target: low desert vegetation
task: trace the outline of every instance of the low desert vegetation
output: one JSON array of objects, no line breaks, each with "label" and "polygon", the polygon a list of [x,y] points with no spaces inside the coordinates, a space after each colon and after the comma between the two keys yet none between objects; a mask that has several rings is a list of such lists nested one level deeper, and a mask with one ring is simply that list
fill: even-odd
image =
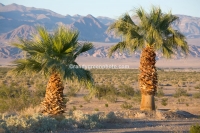
[{"label": "low desert vegetation", "polygon": [[168,98],[163,98],[161,99],[161,103],[164,107],[165,106],[169,103],[166,102],[168,102]]},{"label": "low desert vegetation", "polygon": [[0,116],[0,131],[5,132],[17,133],[22,132],[39,132],[37,133],[51,132],[60,131],[58,130],[66,131],[70,129],[82,128],[87,129],[99,128],[103,128],[107,122],[118,123],[123,122],[123,121],[116,113],[112,112],[106,113],[108,114],[97,112],[99,111],[96,107],[95,112],[94,112],[90,114],[84,114],[83,112],[76,110],[70,112],[70,111],[64,114],[65,116],[52,117],[43,115],[41,114],[34,114],[30,116],[29,116],[22,114],[14,114],[10,115],[6,114]]},{"label": "low desert vegetation", "polygon": [[[28,76],[15,77],[6,73],[11,69],[9,68],[0,68],[0,75],[2,75],[0,78],[0,100],[2,104],[0,106],[0,112],[3,113],[11,111],[18,111],[22,110],[31,106],[34,107],[39,105],[45,94],[45,90],[48,79],[44,77],[38,75],[32,76]],[[92,69],[91,72],[94,78],[95,86],[95,92],[93,92],[93,97],[113,103],[117,102],[120,99],[129,100],[135,103],[139,104],[141,99],[141,95],[139,90],[137,77],[138,73],[139,73],[137,69],[125,70],[110,70]],[[158,90],[156,96],[157,102],[161,103],[164,96],[168,98],[170,96],[165,95],[165,91],[169,89],[173,91],[172,96],[175,98],[181,99],[181,97],[185,97],[197,99],[200,97],[200,92],[194,88],[199,82],[200,73],[194,72],[186,72],[170,71],[158,70],[159,79],[158,80],[159,85],[158,86]],[[67,103],[72,97],[76,97],[77,92],[79,92],[83,87],[77,84],[72,83],[68,82],[64,84],[66,88],[64,91],[65,103]],[[187,90],[187,86],[183,87],[180,87],[176,89],[176,85],[173,85],[174,81],[182,82],[183,80],[186,81],[192,80],[188,83],[190,86],[191,90]],[[86,100],[87,94],[81,96]],[[107,103],[103,106],[109,107]],[[82,107],[84,105],[77,105]],[[15,104],[16,102],[21,104]],[[190,92],[193,90],[193,93]],[[90,101],[91,99],[87,99]]]},{"label": "low desert vegetation", "polygon": [[175,94],[173,96],[177,98],[183,96],[188,96],[190,95],[186,92],[188,91],[182,88],[178,88],[176,89],[175,90]]},{"label": "low desert vegetation", "polygon": [[[85,115],[81,120],[77,120],[77,117],[71,115],[75,112],[83,109],[87,106],[83,103],[77,103],[77,105],[72,104],[66,112],[63,119],[51,118],[47,116],[43,116],[40,112],[40,103],[43,99],[45,94],[45,90],[48,79],[44,77],[38,75],[32,76],[15,77],[6,73],[12,68],[0,68],[0,75],[2,75],[0,78],[1,85],[0,86],[0,102],[1,100],[0,109],[0,117],[1,126],[2,130],[13,132],[12,131],[36,130],[37,124],[39,123],[43,123],[45,127],[39,126],[42,128],[37,130],[41,132],[44,131],[50,131],[59,130],[62,126],[68,129],[77,128],[99,128],[103,126],[102,122],[111,120],[105,116],[100,118],[99,119],[98,111],[99,113],[105,108],[110,111],[115,111],[109,109],[113,104],[117,104],[119,101],[123,101],[118,105],[121,109],[126,111],[135,109],[139,107],[141,99],[141,95],[138,86],[138,82],[137,77],[138,71],[137,69],[121,70],[110,70],[94,69],[90,70],[94,78],[96,89],[92,99],[90,98],[88,99],[89,105],[92,100],[96,98],[102,101],[106,101],[102,104],[102,108],[98,107],[94,107],[90,110],[96,112],[96,115]],[[179,106],[177,107],[183,106],[188,107],[194,106],[193,100],[199,99],[199,91],[194,88],[199,82],[200,73],[194,72],[183,72],[163,70],[158,70],[158,83],[159,81],[158,90],[156,96],[156,102],[157,108],[167,108],[173,102]],[[69,103],[70,99],[78,97],[77,92],[81,91],[81,87],[77,84],[73,84],[67,81],[64,85],[65,85],[64,96],[66,100],[65,103]],[[192,76],[193,80],[189,83],[191,90],[185,91],[187,90],[187,86],[176,89],[176,85],[173,84],[175,80],[181,82],[186,80],[186,81],[191,79]],[[88,95],[90,91],[85,91],[88,93],[81,95],[84,100]],[[166,95],[166,90],[172,90],[172,95]],[[175,94],[179,97],[174,97]],[[113,115],[112,117],[119,118]],[[173,74],[173,77],[169,76]],[[48,123],[45,121],[49,121]]]},{"label": "low desert vegetation", "polygon": [[192,125],[190,128],[190,133],[200,133],[200,125],[198,124],[194,124],[196,125]]}]

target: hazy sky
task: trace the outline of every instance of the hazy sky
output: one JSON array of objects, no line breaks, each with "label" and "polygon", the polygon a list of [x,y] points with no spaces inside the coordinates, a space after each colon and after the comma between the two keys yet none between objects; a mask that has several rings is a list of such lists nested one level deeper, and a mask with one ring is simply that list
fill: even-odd
[{"label": "hazy sky", "polygon": [[123,13],[128,12],[136,7],[136,8],[141,6],[145,8],[148,11],[152,5],[160,6],[163,11],[167,13],[170,9],[171,10],[173,14],[180,14],[192,16],[196,17],[200,17],[200,0],[0,0],[0,3],[6,5],[14,3],[30,7],[42,8],[49,9],[57,13],[64,15],[68,14],[71,15],[79,14],[80,15],[84,15],[91,14],[96,17],[99,16],[105,16],[113,18],[116,18],[123,14]]}]

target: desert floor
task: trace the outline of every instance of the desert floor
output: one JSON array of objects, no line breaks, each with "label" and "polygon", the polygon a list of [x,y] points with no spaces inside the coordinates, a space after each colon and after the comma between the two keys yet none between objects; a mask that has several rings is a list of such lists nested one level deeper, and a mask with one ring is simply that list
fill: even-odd
[{"label": "desert floor", "polygon": [[[119,114],[123,115],[124,119],[120,121],[108,123],[105,123],[102,128],[98,129],[86,130],[81,129],[73,130],[68,130],[68,132],[84,132],[99,133],[103,132],[108,133],[130,133],[134,132],[143,133],[150,133],[171,132],[176,133],[189,132],[190,126],[194,124],[199,123],[200,125],[200,99],[195,99],[190,96],[182,96],[178,98],[173,97],[174,91],[174,87],[165,87],[164,91],[165,95],[161,98],[156,97],[156,111],[152,112],[139,111],[140,105],[139,101],[119,99],[114,103],[109,102],[105,100],[98,100],[97,98],[93,98],[90,102],[85,101],[83,98],[84,91],[79,92],[75,97],[71,97],[67,105],[67,111],[74,108],[83,112],[83,113],[90,114],[94,112],[107,113],[112,111]],[[126,101],[134,106],[130,109],[125,109],[120,106]],[[163,98],[168,98],[167,105],[165,106],[160,103]],[[198,90],[192,89],[187,92],[191,95]],[[105,106],[107,103],[108,107]]]}]

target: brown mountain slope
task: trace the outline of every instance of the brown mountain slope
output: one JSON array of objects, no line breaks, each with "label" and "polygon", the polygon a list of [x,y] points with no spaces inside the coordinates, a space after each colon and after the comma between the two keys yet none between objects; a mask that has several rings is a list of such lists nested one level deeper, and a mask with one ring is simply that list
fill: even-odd
[{"label": "brown mountain slope", "polygon": [[0,38],[1,42],[6,42],[8,45],[10,42],[17,41],[17,39],[22,38],[26,39],[30,39],[32,34],[36,33],[36,31],[34,27],[27,25],[23,25],[7,33],[1,35]]}]

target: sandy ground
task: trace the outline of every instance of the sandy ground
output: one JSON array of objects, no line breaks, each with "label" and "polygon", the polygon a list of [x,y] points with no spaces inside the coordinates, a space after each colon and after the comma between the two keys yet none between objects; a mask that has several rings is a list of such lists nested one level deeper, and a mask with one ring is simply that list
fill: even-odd
[{"label": "sandy ground", "polygon": [[[199,123],[200,125],[200,99],[193,99],[189,96],[188,98],[183,96],[175,99],[172,95],[174,92],[173,88],[164,88],[165,96],[161,98],[156,97],[156,111],[152,112],[148,112],[140,111],[140,103],[132,100],[126,100],[119,98],[116,103],[112,103],[105,100],[100,100],[93,98],[89,103],[83,99],[83,91],[75,97],[71,97],[69,102],[67,104],[67,110],[71,109],[75,106],[77,110],[80,110],[86,114],[90,114],[96,111],[94,109],[99,109],[95,112],[103,112],[107,113],[111,111],[123,114],[124,118],[124,121],[119,121],[112,123],[104,123],[102,128],[89,130],[81,129],[62,131],[60,132],[79,133],[176,133],[189,132],[190,126]],[[119,106],[125,101],[132,104],[134,106],[130,109],[124,109]],[[165,107],[161,103],[162,98],[168,98],[168,103]],[[190,94],[195,93],[195,90],[190,90],[188,93]],[[184,99],[183,102],[178,103],[178,99]],[[105,107],[105,104],[108,104],[108,107]]]}]

